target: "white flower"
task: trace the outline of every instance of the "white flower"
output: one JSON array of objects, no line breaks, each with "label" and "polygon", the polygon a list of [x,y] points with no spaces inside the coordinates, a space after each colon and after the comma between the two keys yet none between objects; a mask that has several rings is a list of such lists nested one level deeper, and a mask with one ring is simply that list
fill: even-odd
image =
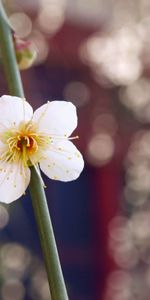
[{"label": "white flower", "polygon": [[30,166],[39,164],[42,171],[50,178],[55,180],[66,181],[75,180],[80,174],[83,168],[84,164],[82,156],[80,153],[70,140],[74,138],[69,138],[69,137],[77,125],[77,121],[76,108],[71,102],[59,101],[48,102],[36,110],[33,115],[33,110],[29,103],[19,97],[3,96],[0,99],[0,202],[9,203],[19,198],[25,191],[30,181]]}]

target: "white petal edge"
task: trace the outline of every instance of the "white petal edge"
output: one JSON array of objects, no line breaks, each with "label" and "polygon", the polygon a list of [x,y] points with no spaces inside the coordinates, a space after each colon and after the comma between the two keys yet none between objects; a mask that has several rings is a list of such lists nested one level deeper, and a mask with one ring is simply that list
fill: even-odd
[{"label": "white petal edge", "polygon": [[0,131],[3,130],[9,129],[11,127],[15,125],[17,126],[21,123],[19,122],[26,122],[30,121],[33,115],[33,110],[31,106],[25,99],[13,96],[5,95],[1,97],[0,98]]},{"label": "white petal edge", "polygon": [[82,156],[73,143],[67,140],[58,143],[52,146],[52,145],[48,148],[50,149],[45,152],[45,156],[40,162],[40,166],[42,171],[50,178],[54,180],[58,180],[66,182],[71,181],[77,179],[82,171],[84,166],[84,162]]},{"label": "white petal edge", "polygon": [[24,168],[23,165],[14,164],[2,163],[4,164],[0,164],[0,202],[6,203],[8,204],[16,200],[22,196],[25,192],[26,189],[29,184],[30,180],[30,169],[28,168]]},{"label": "white petal edge", "polygon": [[51,101],[53,102],[48,102],[36,110],[33,116],[33,123],[36,123],[38,127],[39,131],[54,137],[66,136],[67,137],[71,135],[71,134],[77,126],[77,119],[76,108],[71,102],[61,101]]}]

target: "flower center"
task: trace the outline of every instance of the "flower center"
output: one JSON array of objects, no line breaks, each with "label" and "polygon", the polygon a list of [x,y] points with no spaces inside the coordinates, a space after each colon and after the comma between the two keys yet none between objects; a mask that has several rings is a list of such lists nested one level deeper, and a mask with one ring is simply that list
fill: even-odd
[{"label": "flower center", "polygon": [[32,152],[32,153],[38,150],[38,145],[36,139],[32,136],[28,136],[24,135],[26,136],[22,135],[24,136],[18,136],[17,139],[18,139],[17,144],[17,149],[22,152],[23,152],[23,149],[24,147],[28,149],[28,151]]},{"label": "flower center", "polygon": [[36,164],[38,162],[42,155],[43,151],[50,143],[50,138],[40,133],[36,132],[36,131],[32,123],[27,123],[29,124],[21,124],[18,131],[14,128],[4,133],[3,138],[4,143],[7,145],[7,150],[1,155],[0,159],[5,162],[17,162],[21,159],[25,167]]}]

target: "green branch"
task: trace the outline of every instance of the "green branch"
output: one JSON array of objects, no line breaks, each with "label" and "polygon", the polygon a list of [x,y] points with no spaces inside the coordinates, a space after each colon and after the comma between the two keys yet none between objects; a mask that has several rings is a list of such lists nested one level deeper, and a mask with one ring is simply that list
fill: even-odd
[{"label": "green branch", "polygon": [[[57,249],[52,226],[48,208],[44,190],[38,173],[36,169],[32,165],[31,169],[31,173],[30,192],[36,221],[40,239],[42,249],[49,282],[51,296],[52,300],[68,300],[68,298],[64,281],[60,264]],[[20,74],[16,60],[11,30],[7,21],[6,15],[1,0],[0,3],[0,43],[1,57],[3,64],[5,74],[9,92],[12,95],[20,97],[24,97],[24,93],[21,79]]]},{"label": "green branch", "polygon": [[21,79],[17,64],[16,59],[13,42],[11,29],[6,21],[5,12],[3,8],[2,2],[0,0],[0,45],[1,57],[8,86],[9,93],[12,95],[20,97],[24,97],[24,93]]},{"label": "green branch", "polygon": [[[33,200],[33,205],[34,211],[36,211],[35,215],[38,227],[41,244],[43,248],[44,257],[45,261],[45,264],[47,268],[48,276],[50,284],[50,288],[52,297],[52,300],[67,300],[68,298],[66,290],[63,282],[63,278],[59,262],[59,259],[53,231],[51,221],[49,217],[48,218],[49,214],[46,200],[44,191],[39,184],[39,176],[36,171],[34,167],[31,167],[31,175],[30,191],[32,198],[32,199],[36,199],[36,201]],[[44,220],[44,225],[43,223]]]}]

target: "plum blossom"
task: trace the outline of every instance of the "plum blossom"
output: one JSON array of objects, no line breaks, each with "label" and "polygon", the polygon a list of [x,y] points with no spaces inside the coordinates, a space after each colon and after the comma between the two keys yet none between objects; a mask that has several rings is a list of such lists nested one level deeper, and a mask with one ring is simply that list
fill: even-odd
[{"label": "plum blossom", "polygon": [[70,137],[77,125],[77,119],[76,108],[72,103],[64,101],[56,101],[48,102],[40,107],[33,113],[33,110],[30,104],[24,99],[12,96],[5,95],[0,98],[0,201],[2,202],[9,203],[17,199],[24,194],[27,187],[30,181],[30,166],[40,167],[41,169],[49,178],[66,182],[74,180],[78,178],[83,168],[84,164],[82,156],[75,146],[71,141],[74,137]]}]

